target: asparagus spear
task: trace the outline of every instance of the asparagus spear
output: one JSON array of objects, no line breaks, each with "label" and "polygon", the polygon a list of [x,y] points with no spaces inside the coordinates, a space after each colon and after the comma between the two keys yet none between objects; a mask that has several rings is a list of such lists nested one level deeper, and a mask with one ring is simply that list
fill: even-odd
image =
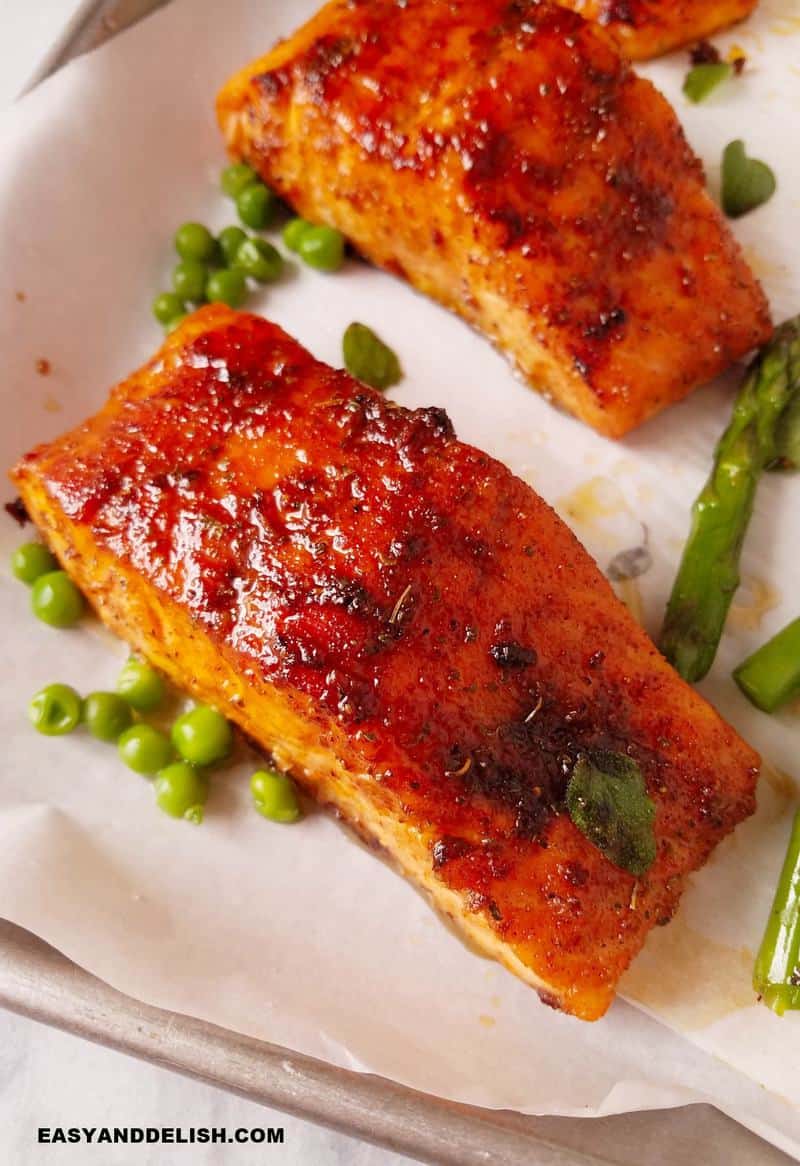
[{"label": "asparagus spear", "polygon": [[730,423],[717,444],[711,475],[694,504],[691,530],[667,607],[661,638],[661,650],[685,679],[695,682],[705,676],[713,662],[731,601],[740,581],[739,564],[742,544],[753,510],[756,489],[761,473],[777,459],[776,429],[788,406],[800,392],[800,316],[784,323],[752,363],[735,402]]},{"label": "asparagus spear", "polygon": [[736,668],[733,675],[738,685],[751,702],[762,710],[770,713],[800,693],[800,617],[784,628]]},{"label": "asparagus spear", "polygon": [[800,466],[800,394],[796,394],[789,403],[784,411],[779,422],[776,433],[776,441],[775,460],[768,468],[772,470],[797,470]]},{"label": "asparagus spear", "polygon": [[787,1009],[800,1009],[800,873],[800,810],[795,816],[791,835],[762,942],[755,963],[753,978],[753,987],[771,1009],[781,1016]]}]

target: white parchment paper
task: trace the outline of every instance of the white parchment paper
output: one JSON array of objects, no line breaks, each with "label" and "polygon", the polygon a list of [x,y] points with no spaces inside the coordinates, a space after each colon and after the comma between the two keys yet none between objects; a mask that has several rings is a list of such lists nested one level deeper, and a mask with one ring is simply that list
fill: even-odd
[{"label": "white parchment paper", "polygon": [[[755,1004],[748,982],[798,793],[788,773],[800,777],[797,712],[770,718],[751,710],[729,679],[731,667],[800,610],[800,481],[775,476],[763,483],[744,559],[745,580],[706,693],[771,762],[759,789],[759,811],[696,878],[673,924],[653,935],[623,984],[626,997],[595,1027],[552,1013],[510,975],[464,949],[410,887],[319,812],[292,829],[270,825],[248,808],[246,757],[217,776],[202,829],[171,821],[155,809],[150,784],[123,769],[111,750],[79,734],[60,742],[36,736],[25,722],[26,699],[42,684],[60,679],[84,690],[111,685],[125,649],[95,624],[57,633],[28,616],[28,592],[0,568],[2,667],[0,671],[0,914],[32,930],[111,984],[139,998],[458,1100],[537,1113],[605,1113],[708,1099],[800,1157],[800,1019],[775,1017]],[[110,386],[149,355],[161,336],[149,317],[149,300],[169,280],[171,233],[187,217],[222,227],[233,215],[216,190],[222,152],[213,117],[213,96],[227,75],[310,14],[314,2],[176,0],[165,11],[62,72],[0,118],[0,461],[4,464],[98,408]],[[353,318],[371,324],[398,350],[407,375],[394,394],[403,404],[446,406],[460,436],[498,455],[557,507],[602,564],[647,533],[655,564],[639,584],[644,622],[655,634],[686,531],[689,505],[708,469],[711,449],[725,421],[732,378],[697,394],[623,443],[612,444],[558,413],[513,378],[502,359],[466,326],[385,274],[353,262],[334,278],[296,269],[252,302],[328,362],[340,363],[340,333]],[[754,19],[717,41],[742,45],[749,59],[746,75],[697,108],[679,94],[688,59],[680,53],[645,70],[672,99],[715,185],[723,144],[737,136],[778,172],[779,192],[768,205],[733,225],[780,318],[800,309],[800,2],[765,0]],[[23,536],[4,517],[0,525],[1,561]]]}]

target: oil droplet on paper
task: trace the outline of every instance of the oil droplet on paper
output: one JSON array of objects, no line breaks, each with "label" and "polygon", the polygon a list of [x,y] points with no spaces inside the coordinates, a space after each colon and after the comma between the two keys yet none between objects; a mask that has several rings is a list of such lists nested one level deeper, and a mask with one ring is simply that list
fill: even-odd
[{"label": "oil droplet on paper", "polygon": [[777,36],[787,37],[800,35],[800,14],[796,15],[791,14],[781,15],[770,24],[770,32]]},{"label": "oil droplet on paper", "polygon": [[735,602],[731,605],[728,622],[730,628],[745,631],[758,631],[764,615],[778,606],[782,597],[780,591],[770,583],[755,577],[745,576]]},{"label": "oil droplet on paper", "polygon": [[478,1019],[480,1024],[485,1027],[490,1028],[496,1026],[496,1019],[490,1015],[486,1014],[480,1014]]},{"label": "oil droplet on paper", "polygon": [[629,1000],[654,1010],[679,1027],[688,1030],[703,1028],[736,1011],[756,1005],[757,1000],[751,984],[754,955],[747,947],[734,948],[717,942],[690,927],[679,913],[668,926],[650,933],[645,948],[620,982],[620,993]]},{"label": "oil droplet on paper", "polygon": [[60,412],[62,408],[62,406],[59,400],[51,394],[48,394],[44,399],[43,404],[44,410],[51,413]]},{"label": "oil droplet on paper", "polygon": [[582,484],[556,502],[556,509],[570,520],[585,526],[595,525],[597,520],[625,512],[627,508],[624,496],[618,486],[610,479],[599,476],[595,476]]}]

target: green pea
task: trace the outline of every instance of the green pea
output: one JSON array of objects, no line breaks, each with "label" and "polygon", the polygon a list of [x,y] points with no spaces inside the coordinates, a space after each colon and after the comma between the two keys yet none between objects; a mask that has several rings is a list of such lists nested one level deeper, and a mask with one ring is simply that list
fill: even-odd
[{"label": "green pea", "polygon": [[258,180],[242,189],[236,198],[237,211],[243,224],[253,229],[260,230],[268,226],[272,221],[277,211],[278,201],[274,193]]},{"label": "green pea", "polygon": [[297,820],[301,812],[294,785],[286,775],[270,769],[258,771],[251,776],[250,787],[255,807],[264,817],[277,822],[287,823]]},{"label": "green pea", "polygon": [[208,781],[205,775],[183,760],[169,765],[159,771],[154,784],[157,806],[172,817],[185,819],[197,824],[202,822],[205,804],[208,794]]},{"label": "green pea", "polygon": [[341,267],[344,257],[344,238],[340,232],[327,226],[311,226],[301,234],[298,243],[298,252],[305,263],[319,271],[334,272]]},{"label": "green pea", "polygon": [[170,334],[178,328],[187,317],[187,313],[183,312],[178,314],[165,323],[164,327],[166,334]]},{"label": "green pea", "polygon": [[220,184],[223,192],[226,196],[234,199],[249,185],[260,180],[254,170],[246,164],[241,162],[231,164],[222,171]]},{"label": "green pea", "polygon": [[171,739],[180,756],[192,765],[207,766],[223,760],[230,753],[233,742],[233,736],[230,724],[219,712],[208,706],[198,705],[177,719],[172,726]]},{"label": "green pea", "polygon": [[130,705],[121,696],[111,692],[98,691],[89,694],[84,701],[84,719],[90,734],[103,742],[116,742],[122,733],[132,725],[133,717]]},{"label": "green pea", "polygon": [[178,295],[172,292],[165,292],[160,294],[153,300],[152,311],[155,318],[160,324],[167,326],[175,318],[183,314],[185,309],[185,303]]},{"label": "green pea", "polygon": [[309,222],[302,218],[297,217],[289,220],[285,225],[282,232],[283,242],[288,249],[294,252],[299,252],[300,241],[304,235],[312,226]]},{"label": "green pea", "polygon": [[278,278],[282,271],[283,261],[279,252],[272,244],[260,238],[250,238],[244,240],[238,248],[234,262],[236,267],[240,269],[248,276],[262,283],[271,282]]},{"label": "green pea", "polygon": [[140,712],[152,712],[162,703],[165,693],[165,686],[161,675],[148,664],[134,656],[131,655],[120,673],[116,685],[116,691],[133,708]]},{"label": "green pea", "polygon": [[178,228],[174,240],[176,250],[181,259],[208,263],[213,260],[216,254],[217,245],[214,236],[202,223],[188,222],[183,224]]},{"label": "green pea", "polygon": [[232,266],[235,260],[236,254],[239,247],[247,238],[245,231],[239,226],[232,225],[223,229],[218,236],[218,244],[226,266]]},{"label": "green pea", "polygon": [[217,270],[210,275],[206,284],[205,293],[209,302],[221,302],[234,309],[239,308],[243,305],[247,297],[247,286],[245,274],[236,268]]},{"label": "green pea", "polygon": [[149,724],[133,724],[121,734],[118,740],[118,750],[121,760],[131,769],[139,774],[148,775],[155,774],[169,763],[172,755],[172,749],[167,736]]},{"label": "green pea", "polygon": [[208,275],[208,270],[205,264],[196,260],[183,260],[174,267],[172,278],[174,290],[182,300],[197,303],[203,302],[205,295],[205,288]]},{"label": "green pea", "polygon": [[22,545],[15,550],[12,556],[11,563],[12,572],[17,579],[31,586],[40,576],[58,570],[58,563],[54,556],[41,542],[30,542]]},{"label": "green pea", "polygon": [[351,375],[378,390],[383,390],[397,383],[402,378],[402,371],[396,354],[367,326],[354,322],[349,325],[344,334],[342,344],[345,367]]},{"label": "green pea", "polygon": [[31,604],[33,613],[41,620],[51,626],[59,628],[67,628],[77,623],[84,611],[84,600],[80,591],[64,571],[56,570],[39,576],[32,585]]},{"label": "green pea", "polygon": [[82,701],[75,689],[70,686],[56,683],[47,686],[36,693],[30,702],[28,709],[29,720],[37,731],[48,736],[58,736],[66,734],[74,730],[81,720],[82,708]]}]

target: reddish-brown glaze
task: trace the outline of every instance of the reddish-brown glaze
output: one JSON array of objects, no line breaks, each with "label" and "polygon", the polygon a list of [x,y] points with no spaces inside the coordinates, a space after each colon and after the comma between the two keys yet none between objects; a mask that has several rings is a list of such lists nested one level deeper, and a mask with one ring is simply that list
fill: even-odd
[{"label": "reddish-brown glaze", "polygon": [[635,60],[647,59],[702,39],[747,17],[756,7],[758,0],[557,0],[561,4],[604,27],[627,56]]},{"label": "reddish-brown glaze", "polygon": [[[107,406],[82,427],[25,457],[12,475],[29,509],[64,551],[65,565],[93,592],[86,548],[111,554],[120,601],[139,583],[187,614],[253,693],[262,689],[309,698],[314,734],[324,743],[337,731],[347,738],[347,765],[363,796],[425,841],[427,875],[458,895],[463,915],[480,917],[565,1007],[582,1015],[598,1015],[652,924],[671,915],[687,872],[701,865],[716,842],[752,809],[756,757],[705,701],[675,675],[614,595],[590,558],[549,507],[500,463],[455,438],[446,415],[436,408],[409,412],[313,358],[279,328],[259,318],[212,306],[189,318],[154,361],[115,390]],[[631,753],[640,764],[657,807],[658,860],[631,901],[635,880],[602,857],[575,829],[563,810],[564,784],[579,753],[597,746]],[[191,652],[175,665],[191,684]]]},{"label": "reddish-brown glaze", "polygon": [[637,78],[600,31],[573,13],[545,2],[495,0],[334,0],[294,36],[232,78],[218,97],[218,116],[231,150],[249,161],[304,216],[339,227],[366,257],[407,279],[481,328],[513,358],[532,383],[603,432],[617,437],[713,376],[769,336],[770,326],[766,300],[704,187],[702,170],[668,104],[650,84]]}]

